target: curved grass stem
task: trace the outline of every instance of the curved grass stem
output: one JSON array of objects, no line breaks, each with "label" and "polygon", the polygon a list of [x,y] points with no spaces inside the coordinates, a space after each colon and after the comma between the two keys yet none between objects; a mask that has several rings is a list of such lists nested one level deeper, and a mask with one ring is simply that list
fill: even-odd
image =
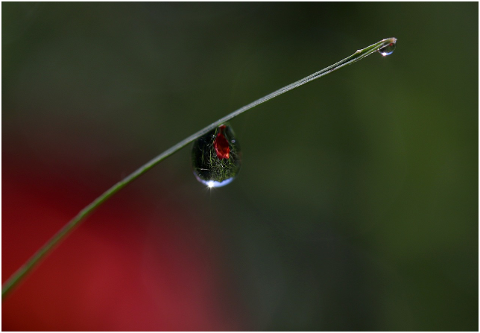
[{"label": "curved grass stem", "polygon": [[332,72],[344,66],[352,64],[388,46],[396,44],[396,38],[387,38],[360,50],[348,57],[319,71],[277,90],[245,106],[214,122],[176,144],[145,164],[135,171],[114,185],[82,210],[49,240],[21,267],[2,285],[2,299],[29,274],[34,267],[62,240],[90,214],[107,200],[124,187],[165,159],[178,151],[196,139],[231,119],[256,106],[298,87]]}]

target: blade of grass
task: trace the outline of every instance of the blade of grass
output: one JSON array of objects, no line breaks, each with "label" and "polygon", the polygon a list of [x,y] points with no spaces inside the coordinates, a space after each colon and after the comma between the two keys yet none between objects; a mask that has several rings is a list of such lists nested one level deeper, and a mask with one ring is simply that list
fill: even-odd
[{"label": "blade of grass", "polygon": [[256,106],[298,87],[332,72],[344,66],[352,64],[388,46],[394,46],[396,42],[396,38],[388,38],[357,51],[350,56],[342,60],[308,76],[275,91],[243,107],[214,122],[176,144],[145,164],[129,175],[114,185],[82,210],[49,240],[22,266],[2,285],[2,299],[29,274],[34,267],[61,241],[90,214],[116,193],[124,187],[165,159],[178,151],[201,136],[231,119]]}]

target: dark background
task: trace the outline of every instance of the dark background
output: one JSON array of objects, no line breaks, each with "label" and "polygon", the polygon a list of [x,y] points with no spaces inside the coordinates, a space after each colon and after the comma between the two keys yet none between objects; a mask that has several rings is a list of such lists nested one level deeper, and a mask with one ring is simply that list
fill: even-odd
[{"label": "dark background", "polygon": [[398,37],[397,50],[389,57],[374,55],[260,106],[231,121],[243,149],[243,166],[235,182],[223,188],[209,190],[193,178],[189,148],[178,152],[107,202],[66,239],[2,304],[2,330],[478,330],[478,3],[393,3],[2,3],[2,278],[3,282],[30,256],[83,207],[124,176],[180,140],[245,104],[318,70],[386,37]]}]

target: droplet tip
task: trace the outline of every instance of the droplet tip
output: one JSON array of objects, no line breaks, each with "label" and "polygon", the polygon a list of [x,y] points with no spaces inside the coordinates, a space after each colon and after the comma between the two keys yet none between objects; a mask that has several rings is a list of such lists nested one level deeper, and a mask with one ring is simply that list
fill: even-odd
[{"label": "droplet tip", "polygon": [[215,187],[215,182],[213,181],[210,181],[206,182],[207,187],[210,188],[210,189]]},{"label": "droplet tip", "polygon": [[395,37],[391,37],[393,38],[390,38],[382,40],[384,46],[383,46],[377,51],[384,57],[389,55],[392,54],[396,47],[396,43],[397,39]]}]

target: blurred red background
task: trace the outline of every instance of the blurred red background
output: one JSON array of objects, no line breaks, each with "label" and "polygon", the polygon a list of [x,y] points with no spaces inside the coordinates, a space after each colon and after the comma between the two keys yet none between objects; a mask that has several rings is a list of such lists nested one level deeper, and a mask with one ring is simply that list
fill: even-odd
[{"label": "blurred red background", "polygon": [[[192,215],[185,206],[166,197],[148,197],[134,187],[127,188],[95,212],[45,259],[21,285],[11,293],[3,303],[3,330],[217,330],[238,329],[237,321],[222,304],[221,298],[226,296],[216,252],[222,248],[215,239],[190,223]],[[101,193],[74,176],[81,171],[72,168],[62,171],[32,166],[26,156],[18,153],[22,147],[17,141],[16,149],[3,149],[3,232],[2,236],[3,282],[43,244],[84,206]],[[106,182],[92,174],[86,178],[101,185]]]}]

